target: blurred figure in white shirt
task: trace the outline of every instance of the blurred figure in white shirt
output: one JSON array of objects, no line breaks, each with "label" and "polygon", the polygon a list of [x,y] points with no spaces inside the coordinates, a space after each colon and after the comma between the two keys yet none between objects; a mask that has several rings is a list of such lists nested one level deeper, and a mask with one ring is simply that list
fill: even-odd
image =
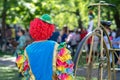
[{"label": "blurred figure in white shirt", "polygon": [[72,49],[72,55],[74,56],[77,46],[80,40],[80,35],[78,31],[79,30],[74,30],[76,31],[70,31],[70,33],[67,38],[66,41],[68,44],[68,46],[69,44]]},{"label": "blurred figure in white shirt", "polygon": [[93,30],[94,22],[93,20],[94,16],[92,11],[89,12],[89,17],[88,15],[90,22],[89,20],[87,32],[89,33],[90,32]]}]

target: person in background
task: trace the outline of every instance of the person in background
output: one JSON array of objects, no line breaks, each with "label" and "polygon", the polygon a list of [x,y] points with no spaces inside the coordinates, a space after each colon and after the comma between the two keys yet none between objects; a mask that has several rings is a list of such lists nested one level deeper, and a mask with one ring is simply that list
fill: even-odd
[{"label": "person in background", "polygon": [[[87,30],[84,28],[82,28],[80,32],[80,42],[87,34]],[[86,42],[84,49],[84,50],[88,51],[88,47]]]},{"label": "person in background", "polygon": [[10,41],[12,37],[12,33],[10,25],[7,24],[5,30],[6,30],[4,38],[1,39],[3,39],[2,42],[2,50],[3,52],[8,49],[9,49],[9,44],[10,46],[9,39]]},{"label": "person in background", "polygon": [[16,41],[18,41],[19,37],[17,34],[20,29],[21,31],[21,27],[19,26],[14,25],[15,32],[16,36]]},{"label": "person in background", "polygon": [[15,39],[16,35],[15,30],[12,26],[11,30],[12,32],[11,38],[12,36],[12,39]]},{"label": "person in background", "polygon": [[76,36],[77,46],[78,44],[79,43],[81,38],[80,34],[80,30],[78,29],[74,32],[76,32]]},{"label": "person in background", "polygon": [[67,38],[66,41],[70,46],[72,50],[72,56],[74,56],[78,43],[80,40],[80,35],[77,30],[73,31],[70,31],[70,33]]},{"label": "person in background", "polygon": [[61,42],[65,42],[68,35],[68,31],[69,33],[68,28],[67,26],[64,26],[61,32],[60,38],[61,36]]},{"label": "person in background", "polygon": [[55,30],[49,40],[53,40],[54,41],[59,42],[58,39],[60,35],[59,31],[56,29],[56,28],[55,26]]},{"label": "person in background", "polygon": [[116,29],[112,30],[112,38],[115,39],[116,37],[116,30],[114,30]]},{"label": "person in background", "polygon": [[19,37],[18,41],[17,42],[18,45],[17,45],[15,53],[15,54],[17,58],[20,53],[21,55],[21,50],[25,50],[24,49],[26,45],[26,41],[25,32],[23,29],[20,29],[17,34]]},{"label": "person in background", "polygon": [[[110,30],[111,23],[112,25],[111,21],[101,21],[101,23],[105,28],[106,31],[108,35],[110,40],[112,41],[111,28]],[[103,37],[106,45],[108,49],[110,49],[110,45],[107,35],[106,35],[103,33],[104,34]],[[112,53],[110,53],[110,63],[112,63]]]},{"label": "person in background", "polygon": [[[89,20],[87,32],[88,33],[92,32],[94,24],[93,18],[94,18],[93,12],[91,11],[90,10],[89,14],[88,18],[89,16]],[[89,53],[92,40],[92,37],[90,37],[87,42],[87,46],[88,50],[86,51]]]},{"label": "person in background", "polygon": [[18,31],[18,27],[15,23],[14,26],[13,26],[15,30],[15,40],[17,41],[19,38],[17,34]]},{"label": "person in background", "polygon": [[29,29],[26,29],[25,33],[26,41],[26,45],[31,43],[33,41],[29,33]]},{"label": "person in background", "polygon": [[[25,31],[22,29],[20,29],[17,33],[17,34],[19,37],[18,41],[16,42],[15,40],[11,41],[12,46],[16,49],[15,52],[14,57],[15,55],[16,59],[20,56],[19,55],[23,54],[24,48],[25,50],[26,42]],[[22,73],[20,71],[19,73],[19,77],[22,77]]]},{"label": "person in background", "polygon": [[7,41],[7,45],[9,45],[8,39],[9,41],[12,37],[12,33],[11,26],[7,24],[6,27],[6,31],[5,36]]},{"label": "person in background", "polygon": [[88,27],[87,31],[88,33],[92,31],[93,30],[94,22],[93,20],[94,16],[91,10],[89,13],[89,20],[90,20],[88,24]]},{"label": "person in background", "polygon": [[7,40],[11,39],[12,37],[12,32],[11,28],[7,23],[6,30],[6,34],[5,35]]},{"label": "person in background", "polygon": [[87,30],[84,28],[82,28],[80,32],[80,42],[87,34]]},{"label": "person in background", "polygon": [[11,42],[14,41],[15,41],[16,33],[15,35],[15,30],[12,26],[11,29],[11,38],[8,39],[8,43],[9,43],[7,47],[7,50],[9,50],[9,52],[14,53],[15,49],[12,45]]},{"label": "person in background", "polygon": [[[110,22],[112,21],[101,21],[102,25],[104,26],[106,31],[108,35],[110,40],[112,41],[113,37],[112,39],[112,35],[110,27],[112,23]],[[107,37],[108,36],[104,34],[103,36],[108,49],[110,49],[110,46],[109,41]]]},{"label": "person in background", "polygon": [[99,55],[99,44],[100,40],[98,36],[95,35],[94,38],[93,48],[93,52],[95,55]]},{"label": "person in background", "polygon": [[[120,49],[120,29],[118,29],[116,33],[116,38],[113,39],[112,44],[113,48],[116,49]],[[119,65],[118,66],[119,69],[120,67],[120,51],[116,51],[116,52],[118,56],[118,58],[115,54],[115,64]]]}]

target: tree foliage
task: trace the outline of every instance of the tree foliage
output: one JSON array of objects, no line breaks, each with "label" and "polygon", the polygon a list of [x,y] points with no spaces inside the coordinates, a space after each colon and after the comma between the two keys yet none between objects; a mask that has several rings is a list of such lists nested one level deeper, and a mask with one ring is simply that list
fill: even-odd
[{"label": "tree foliage", "polygon": [[[6,23],[11,24],[18,24],[23,26],[24,27],[28,27],[29,25],[30,20],[31,20],[36,17],[40,17],[41,15],[46,13],[51,15],[53,19],[53,22],[60,28],[62,28],[65,24],[69,26],[71,30],[72,29],[76,27],[79,27],[84,26],[82,27],[87,27],[88,23],[88,14],[89,10],[88,7],[90,3],[100,2],[98,1],[100,0],[7,0],[5,9],[7,9],[6,14]],[[107,7],[104,9],[103,7],[102,11],[103,15],[102,15],[101,19],[108,20],[108,19],[113,21],[114,23],[115,16],[116,14],[113,13],[117,10],[118,10],[117,15],[119,15],[120,15],[120,9],[119,11],[120,5],[120,0],[104,0],[107,2],[115,4],[117,8],[116,9],[115,11],[113,8],[111,12],[111,8]],[[2,18],[3,6],[4,8],[3,4],[4,0],[0,0],[0,15]],[[95,22],[97,22],[97,9],[92,9],[94,10],[95,18]],[[2,20],[1,18],[0,21]]]}]

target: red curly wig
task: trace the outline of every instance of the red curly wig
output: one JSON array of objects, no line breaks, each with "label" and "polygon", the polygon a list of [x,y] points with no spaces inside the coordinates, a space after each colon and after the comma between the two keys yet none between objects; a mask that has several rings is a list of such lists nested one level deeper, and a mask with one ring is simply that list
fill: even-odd
[{"label": "red curly wig", "polygon": [[45,22],[38,18],[36,18],[30,22],[30,28],[29,32],[32,38],[36,41],[46,40],[50,38],[51,37],[53,32],[54,32],[54,25],[52,24],[48,24],[50,23]]}]

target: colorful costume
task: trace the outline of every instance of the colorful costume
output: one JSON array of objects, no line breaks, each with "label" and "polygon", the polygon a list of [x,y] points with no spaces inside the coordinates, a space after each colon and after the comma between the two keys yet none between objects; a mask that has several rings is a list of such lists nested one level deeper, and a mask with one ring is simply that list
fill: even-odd
[{"label": "colorful costume", "polygon": [[66,48],[66,44],[65,43],[61,43],[60,45],[53,41],[47,40],[52,34],[54,30],[54,25],[48,20],[52,19],[48,16],[50,15],[45,14],[39,19],[37,18],[32,21],[31,20],[30,27],[30,34],[35,41],[26,47],[22,55],[19,55],[16,61],[17,64],[20,72],[25,76],[26,80],[73,80],[73,67],[74,65],[71,59],[72,59],[71,56],[70,51]]}]

